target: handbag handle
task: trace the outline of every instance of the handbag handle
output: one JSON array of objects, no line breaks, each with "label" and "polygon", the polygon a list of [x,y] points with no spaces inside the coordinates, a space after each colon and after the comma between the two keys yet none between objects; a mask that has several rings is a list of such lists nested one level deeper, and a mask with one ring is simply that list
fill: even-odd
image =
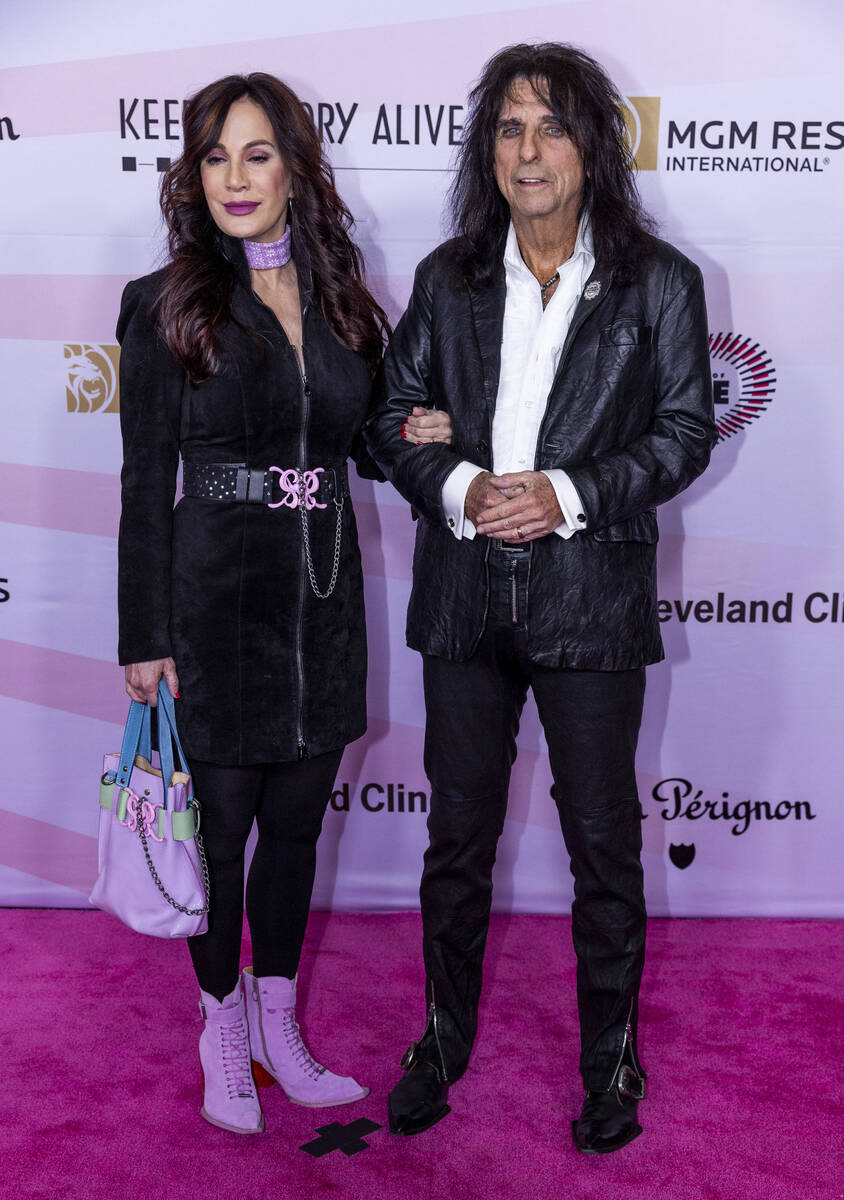
[{"label": "handbag handle", "polygon": [[[145,719],[142,715],[139,740],[136,753],[151,763],[151,714],[147,713],[146,716],[150,719]],[[144,705],[145,710],[149,707]]]},{"label": "handbag handle", "polygon": [[158,729],[159,755],[165,784],[169,787],[174,771],[174,763],[173,746],[176,749],[181,770],[185,773],[189,773],[188,762],[177,732],[174,700],[163,678],[159,681],[158,710]]},{"label": "handbag handle", "polygon": [[147,704],[131,701],[123,736],[116,779],[118,790],[128,786],[138,749],[142,743],[148,748],[150,744],[150,718]]},{"label": "handbag handle", "polygon": [[[118,789],[128,787],[136,757],[140,752],[149,762],[151,750],[151,710],[149,704],[132,701],[128,713],[121,750],[116,780]],[[165,808],[167,791],[174,773],[173,745],[178,753],[180,768],[188,774],[187,760],[179,738],[176,726],[174,701],[163,678],[159,683],[158,726],[158,746],[164,789]]]}]

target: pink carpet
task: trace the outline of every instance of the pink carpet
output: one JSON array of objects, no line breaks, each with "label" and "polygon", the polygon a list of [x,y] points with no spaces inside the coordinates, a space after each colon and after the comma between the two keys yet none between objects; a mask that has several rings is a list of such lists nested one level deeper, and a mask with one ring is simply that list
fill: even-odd
[{"label": "pink carpet", "polygon": [[299,1150],[323,1124],[366,1118],[385,1124],[385,1100],[406,1045],[423,1027],[418,916],[313,915],[300,976],[303,1025],[317,1057],[371,1085],[371,1096],[347,1108],[313,1110],[289,1104],[278,1088],[262,1092],[267,1133],[243,1138],[214,1129],[201,1119],[196,1046],[201,1025],[185,946],[136,936],[100,912],[1,910],[0,1039],[3,1048],[0,1195],[7,1200],[279,1200],[337,1196],[342,1200],[562,1200],[837,1200],[844,1195],[842,1120],[842,962],[839,925],[828,921],[653,920],[642,1000],[642,1057],[651,1074],[649,1100],[641,1106],[644,1136],[613,1156],[586,1159],[572,1149],[569,1123],[579,1108],[573,957],[567,920],[550,917],[497,917],[492,923],[479,1037],[471,1068],[452,1094],[453,1114],[423,1136],[399,1140],[382,1128],[366,1137],[370,1148],[349,1157],[337,1151],[317,1160]]}]

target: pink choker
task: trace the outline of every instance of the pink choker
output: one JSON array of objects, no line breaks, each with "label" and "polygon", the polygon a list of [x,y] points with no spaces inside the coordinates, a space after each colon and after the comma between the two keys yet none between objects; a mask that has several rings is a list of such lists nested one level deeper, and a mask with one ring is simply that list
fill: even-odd
[{"label": "pink choker", "polygon": [[252,269],[262,270],[282,267],[288,263],[291,257],[291,229],[289,225],[283,235],[278,241],[267,243],[249,241],[243,238],[243,245],[248,265]]}]

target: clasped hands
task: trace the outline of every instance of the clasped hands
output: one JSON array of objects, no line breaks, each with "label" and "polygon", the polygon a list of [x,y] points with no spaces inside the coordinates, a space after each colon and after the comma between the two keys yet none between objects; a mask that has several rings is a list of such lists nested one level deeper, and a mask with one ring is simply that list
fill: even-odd
[{"label": "clasped hands", "polygon": [[512,542],[529,542],[552,532],[565,520],[554,489],[549,477],[542,472],[526,471],[497,476],[485,471],[475,477],[468,488],[464,504],[465,515],[473,524],[479,534]]}]

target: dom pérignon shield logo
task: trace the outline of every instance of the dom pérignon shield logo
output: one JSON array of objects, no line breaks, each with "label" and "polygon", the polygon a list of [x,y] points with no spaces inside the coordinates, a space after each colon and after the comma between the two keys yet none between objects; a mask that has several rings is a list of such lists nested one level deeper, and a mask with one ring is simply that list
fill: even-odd
[{"label": "dom p\u00e9rignon shield logo", "polygon": [[669,844],[669,857],[671,862],[679,869],[685,869],[693,862],[695,855],[695,844]]}]

